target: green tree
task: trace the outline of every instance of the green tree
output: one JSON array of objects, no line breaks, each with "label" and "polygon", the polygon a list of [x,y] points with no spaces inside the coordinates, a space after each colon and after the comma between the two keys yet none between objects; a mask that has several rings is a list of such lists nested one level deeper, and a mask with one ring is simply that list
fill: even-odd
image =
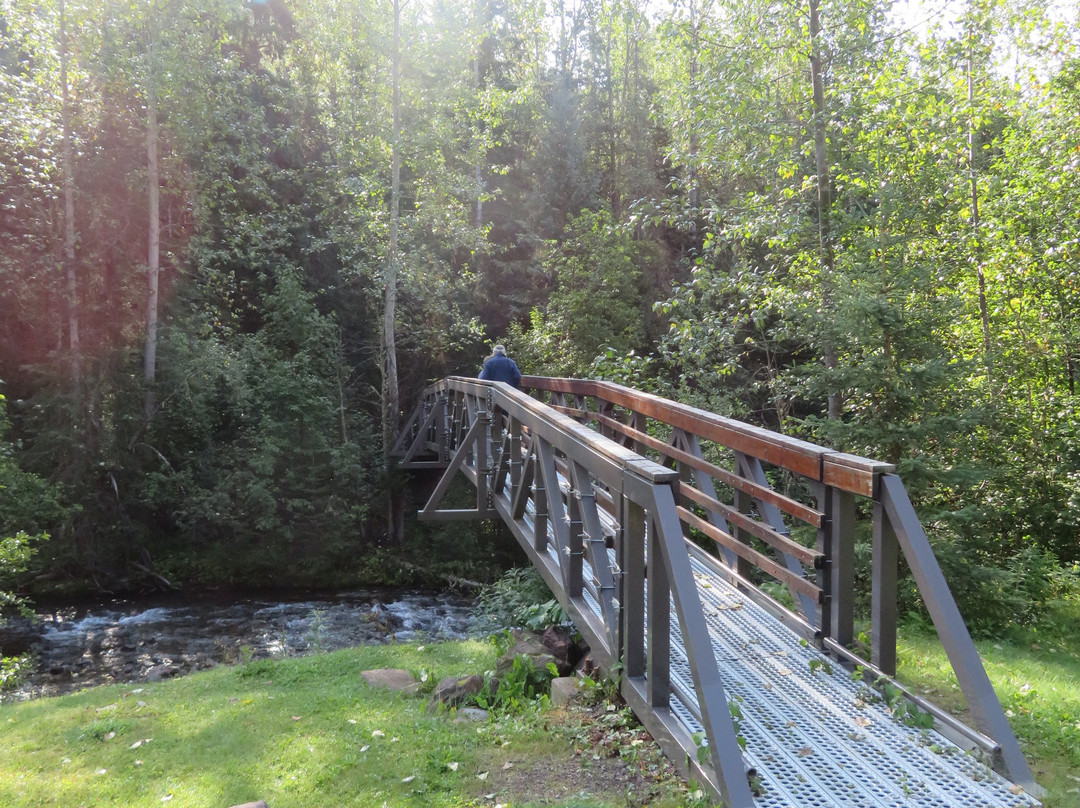
[{"label": "green tree", "polygon": [[534,374],[584,377],[588,375],[596,358],[608,350],[621,355],[642,350],[647,343],[649,315],[643,278],[656,259],[648,242],[636,241],[624,230],[616,226],[606,211],[584,211],[568,223],[564,239],[551,245],[543,263],[552,280],[553,289],[546,308],[534,310],[529,331],[513,329],[511,340],[519,362]]},{"label": "green tree", "polygon": [[[17,594],[20,575],[29,568],[39,545],[49,539],[50,531],[61,530],[68,511],[61,502],[60,492],[39,477],[22,470],[15,461],[13,447],[8,437],[10,426],[6,412],[6,399],[0,394],[0,624],[11,610],[25,610],[25,599]],[[3,658],[0,662],[0,689],[15,663]]]}]

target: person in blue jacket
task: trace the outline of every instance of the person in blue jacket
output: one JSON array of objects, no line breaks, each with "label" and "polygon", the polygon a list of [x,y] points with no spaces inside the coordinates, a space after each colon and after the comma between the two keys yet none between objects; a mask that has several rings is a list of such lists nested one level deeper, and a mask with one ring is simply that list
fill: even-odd
[{"label": "person in blue jacket", "polygon": [[507,356],[505,346],[498,344],[493,347],[493,354],[485,360],[478,378],[485,380],[504,382],[508,383],[515,388],[519,388],[522,375],[515,361]]}]

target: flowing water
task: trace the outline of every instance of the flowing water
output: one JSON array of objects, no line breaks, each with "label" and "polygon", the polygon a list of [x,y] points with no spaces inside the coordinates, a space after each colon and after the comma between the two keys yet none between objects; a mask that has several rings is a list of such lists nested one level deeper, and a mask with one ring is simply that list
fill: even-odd
[{"label": "flowing water", "polygon": [[5,693],[5,699],[23,699],[57,694],[113,682],[153,681],[227,663],[260,658],[289,656],[367,644],[458,639],[481,633],[474,618],[474,601],[457,594],[394,590],[366,590],[286,600],[261,597],[218,600],[172,598],[153,601],[119,600],[83,607],[70,606],[40,610],[36,621],[12,620],[0,633],[0,647],[8,653],[28,648],[35,653],[38,668],[19,689]]}]

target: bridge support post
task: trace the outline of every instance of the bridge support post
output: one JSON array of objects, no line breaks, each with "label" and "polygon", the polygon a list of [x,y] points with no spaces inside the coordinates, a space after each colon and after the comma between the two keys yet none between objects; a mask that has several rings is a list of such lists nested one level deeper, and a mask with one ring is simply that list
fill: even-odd
[{"label": "bridge support post", "polygon": [[491,410],[480,408],[475,414],[475,423],[479,427],[475,441],[476,493],[476,510],[480,513],[486,513],[489,509],[489,480],[491,453],[491,433],[493,422]]},{"label": "bridge support post", "polygon": [[621,636],[619,646],[625,676],[632,679],[644,676],[646,672],[645,649],[645,566],[646,516],[643,507],[624,495],[620,511],[621,526],[617,559],[622,571],[620,588],[618,597],[621,607]]},{"label": "bridge support post", "polygon": [[538,438],[533,440],[531,463],[534,491],[534,514],[533,547],[538,554],[543,554],[547,551],[548,539],[549,500],[545,476],[540,461],[540,450]]},{"label": "bridge support post", "polygon": [[843,647],[850,647],[854,639],[853,625],[854,609],[854,549],[855,499],[853,494],[829,486],[826,490],[826,513],[829,521],[825,553],[828,572],[828,587],[827,596],[830,600],[828,625],[822,624],[822,630]]},{"label": "bridge support post", "polygon": [[567,574],[567,593],[570,598],[581,598],[583,587],[583,559],[584,555],[582,530],[583,526],[581,497],[583,492],[571,481],[571,487],[567,495],[567,508],[568,524],[567,545],[569,556],[566,562]]},{"label": "bridge support post", "polygon": [[664,552],[655,514],[648,521],[647,534],[646,573],[648,582],[647,593],[647,698],[650,707],[664,709],[669,707],[670,677],[670,587],[668,571],[664,562]]},{"label": "bridge support post", "polygon": [[518,419],[510,417],[509,429],[510,435],[510,473],[511,491],[515,497],[522,482],[522,463],[521,452],[522,432],[521,423]]},{"label": "bridge support post", "polygon": [[871,620],[871,663],[890,676],[895,676],[897,663],[896,641],[897,637],[897,601],[898,545],[897,538],[880,500],[875,499],[873,511],[872,567]]}]

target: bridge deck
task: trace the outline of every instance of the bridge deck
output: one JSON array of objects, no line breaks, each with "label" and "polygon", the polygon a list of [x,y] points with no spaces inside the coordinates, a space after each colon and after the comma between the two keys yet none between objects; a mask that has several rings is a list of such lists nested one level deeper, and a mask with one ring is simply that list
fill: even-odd
[{"label": "bridge deck", "polygon": [[[936,731],[908,726],[895,719],[883,699],[833,660],[828,658],[739,590],[707,555],[688,542],[692,565],[725,691],[739,706],[739,732],[746,742],[744,757],[761,782],[755,805],[768,808],[1019,808],[1040,803]],[[694,733],[702,730],[689,662],[673,607],[671,625],[672,712]],[[600,618],[600,604],[586,591],[585,600]],[[560,563],[553,543],[545,551],[553,565]],[[583,563],[586,580],[593,575],[588,560]],[[532,506],[526,509],[525,522],[532,527]],[[604,528],[615,529],[608,517]]]},{"label": "bridge deck", "polygon": [[[1024,806],[1038,803],[938,733],[906,726],[894,718],[880,697],[810,645],[801,645],[797,635],[726,581],[713,566],[700,557],[691,558],[725,689],[740,706],[739,732],[746,740],[745,756],[762,778],[764,789],[756,804],[773,808],[811,808],[815,806],[891,806],[913,808]],[[672,676],[680,681],[680,691],[693,696],[689,667],[684,655],[673,663]],[[681,636],[673,625],[673,657],[682,654]]]},{"label": "bridge deck", "polygon": [[[1039,792],[898,479],[872,461],[835,455],[815,464],[801,462],[818,449],[798,444],[791,460],[817,489],[815,511],[772,491],[755,457],[786,461],[775,449],[776,438],[736,436],[739,475],[694,456],[697,438],[675,429],[668,448],[648,436],[637,415],[627,436],[714,478],[723,478],[754,505],[741,511],[721,504],[714,509],[737,527],[706,534],[735,550],[752,547],[731,542],[741,529],[805,560],[782,568],[749,549],[739,554],[760,560],[758,569],[812,597],[801,615],[783,608],[750,583],[739,566],[707,553],[687,538],[691,528],[707,524],[675,499],[701,478],[680,489],[679,470],[666,468],[555,410],[501,386],[454,378],[432,387],[399,443],[404,467],[445,469],[420,516],[433,519],[502,518],[593,647],[593,655],[607,672],[622,671],[621,692],[677,766],[736,808],[1019,808],[1040,805],[1030,791]],[[899,692],[889,673],[889,598],[895,599],[895,554],[902,547],[980,731],[971,730],[931,705],[935,729],[918,729],[902,721],[920,699]],[[851,531],[852,493],[872,500],[874,517],[873,633],[874,667],[845,650],[843,621],[835,618],[838,603],[851,610],[853,580],[837,573],[836,566],[850,564],[854,548],[835,541]],[[785,523],[768,517],[777,503],[818,528],[818,547],[834,545],[825,562],[786,539]],[[476,487],[476,509],[439,510],[439,504],[458,472]],[[705,432],[709,414],[680,412],[670,419]],[[841,660],[887,671],[871,688],[863,671],[842,666]],[[681,407],[648,400],[640,408],[652,412]],[[716,501],[699,495],[688,499],[702,507]],[[575,384],[567,380],[548,380],[549,388]],[[619,387],[612,400],[632,394]]]}]

